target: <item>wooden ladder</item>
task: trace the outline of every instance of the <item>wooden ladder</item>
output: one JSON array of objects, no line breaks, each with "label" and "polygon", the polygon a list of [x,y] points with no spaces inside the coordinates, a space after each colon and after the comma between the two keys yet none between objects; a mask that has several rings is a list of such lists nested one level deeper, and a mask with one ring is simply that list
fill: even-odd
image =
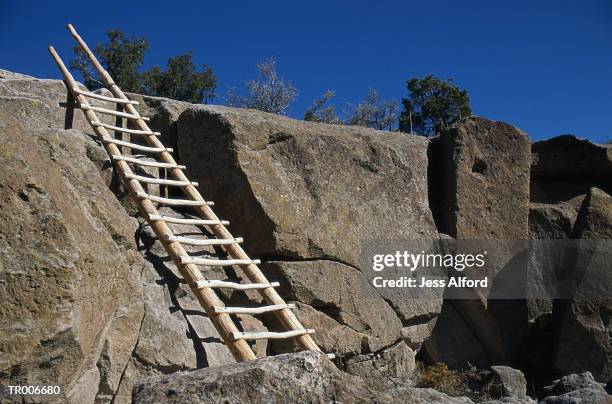
[{"label": "wooden ladder", "polygon": [[[69,91],[109,155],[116,171],[142,215],[151,227],[180,272],[184,280],[188,284],[237,361],[253,360],[256,356],[247,341],[262,339],[280,339],[293,338],[301,349],[321,351],[310,335],[315,331],[311,329],[305,329],[292,311],[292,306],[287,304],[274,288],[279,284],[275,282],[270,283],[257,265],[261,261],[251,259],[240,246],[242,239],[233,237],[226,227],[228,222],[220,220],[210,207],[213,203],[204,200],[197,189],[197,184],[189,180],[184,173],[185,166],[178,165],[171,154],[172,150],[164,146],[158,138],[160,134],[151,130],[146,122],[148,118],[141,116],[135,107],[138,103],[129,99],[114,81],[70,23],[68,29],[101,77],[103,83],[112,94],[112,98],[81,89],[53,47],[48,48],[62,73]],[[231,315],[236,314],[257,314],[273,312],[286,332],[240,332]],[[255,290],[260,294],[266,305],[259,307],[227,307],[214,290],[223,288],[246,291]],[[250,283],[245,283],[205,279],[198,266],[239,266]],[[221,246],[230,259],[209,259],[190,257],[183,245]],[[176,236],[170,227],[172,223],[205,226],[215,238],[192,238]],[[147,194],[143,188],[142,183],[151,183],[180,188],[187,199],[166,198]],[[159,213],[154,203],[172,206],[189,207],[196,212],[198,219],[165,216]],[[166,169],[171,179],[158,179],[136,175],[129,165],[149,166]],[[122,128],[103,123],[97,118],[97,113],[124,118],[134,123],[137,129]],[[114,139],[106,129],[119,131],[142,137],[146,142],[147,146]],[[119,147],[143,151],[155,156],[155,161],[141,159],[137,156],[123,155]],[[88,103],[89,98],[117,103],[118,109],[114,110],[93,106]]]}]

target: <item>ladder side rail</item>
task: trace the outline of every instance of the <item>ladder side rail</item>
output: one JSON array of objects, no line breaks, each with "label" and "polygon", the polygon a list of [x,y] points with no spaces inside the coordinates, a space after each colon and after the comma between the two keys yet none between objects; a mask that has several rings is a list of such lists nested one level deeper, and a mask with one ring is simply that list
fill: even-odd
[{"label": "ladder side rail", "polygon": [[[240,332],[228,314],[214,314],[211,308],[217,306],[226,306],[211,288],[197,288],[197,283],[205,279],[196,265],[188,264],[182,264],[179,257],[189,255],[178,242],[167,242],[163,239],[168,236],[173,236],[173,232],[164,221],[148,221],[149,224],[168,253],[172,258],[183,277],[217,329],[219,333],[237,361],[257,359],[248,343],[238,343],[232,339],[233,333]],[[157,210],[150,200],[140,200],[135,196],[144,190],[137,180],[125,178],[125,174],[133,174],[127,162],[119,160],[113,162],[127,189],[137,203],[141,215],[148,219],[149,215],[157,215]],[[50,52],[65,78],[70,90],[76,86],[76,82],[53,47],[49,47]],[[91,125],[99,140],[110,136],[104,127]],[[112,143],[103,143],[109,156],[121,154],[116,145]],[[82,110],[88,121],[98,121],[95,111],[89,110]],[[81,102],[87,102],[84,96],[72,92],[73,96]]]},{"label": "ladder side rail", "polygon": [[[116,98],[128,100],[128,98],[114,81],[108,72],[104,69],[90,49],[71,24],[68,24],[68,29],[72,35],[100,75],[104,83]],[[291,330],[300,330],[304,328],[293,312],[289,308],[274,313],[283,326]],[[247,265],[240,266],[251,283],[268,283],[267,279],[255,263]],[[263,299],[269,304],[276,305],[285,303],[284,299],[272,288],[258,290]],[[226,252],[235,259],[250,260],[250,258],[239,244],[223,246]],[[297,343],[307,350],[321,351],[311,336],[307,334],[296,337]],[[211,231],[219,238],[227,239],[234,238],[223,224],[211,226]],[[210,207],[206,206],[193,207],[203,217],[210,220],[220,220]],[[193,185],[180,188],[187,196],[195,200],[204,200],[197,189]],[[190,181],[180,169],[168,169],[169,173],[176,179],[182,181]],[[177,164],[172,155],[167,152],[163,152],[158,155],[165,163]],[[153,136],[149,136],[145,140],[151,145],[157,147],[164,147],[160,140]],[[141,130],[151,131],[145,121],[137,118],[136,123]],[[127,103],[124,107],[129,114],[140,115],[135,107]]]}]

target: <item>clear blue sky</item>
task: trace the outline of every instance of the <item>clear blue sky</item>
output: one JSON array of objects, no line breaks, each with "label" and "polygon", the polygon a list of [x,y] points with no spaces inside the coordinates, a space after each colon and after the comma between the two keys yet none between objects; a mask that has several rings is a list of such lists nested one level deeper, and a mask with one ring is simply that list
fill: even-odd
[{"label": "clear blue sky", "polygon": [[612,139],[612,0],[514,0],[510,1],[468,0],[387,1],[383,0],[307,1],[214,1],[109,1],[101,2],[0,0],[0,67],[44,78],[60,78],[59,74],[47,52],[47,45],[54,44],[65,59],[70,59],[72,43],[64,25],[71,21],[91,46],[104,40],[107,29],[119,28],[131,35],[144,35],[149,41],[150,46],[145,65],[165,65],[167,57],[192,50],[198,64],[208,63],[219,77],[218,94],[224,94],[228,86],[240,86],[243,80],[255,77],[255,63],[267,57],[276,56],[281,74],[294,82],[300,94],[289,111],[290,116],[299,117],[314,98],[328,89],[336,90],[338,104],[355,103],[371,88],[379,91],[384,98],[399,99],[406,94],[405,81],[410,78],[430,73],[445,78],[451,77],[471,94],[473,111],[478,115],[511,123],[526,131],[534,140],[571,132],[601,142]]}]

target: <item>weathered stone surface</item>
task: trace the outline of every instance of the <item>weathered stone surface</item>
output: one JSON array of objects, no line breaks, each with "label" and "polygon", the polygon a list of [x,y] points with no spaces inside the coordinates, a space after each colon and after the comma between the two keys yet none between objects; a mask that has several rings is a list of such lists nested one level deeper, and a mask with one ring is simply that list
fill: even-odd
[{"label": "weathered stone surface", "polygon": [[138,109],[142,116],[150,117],[148,124],[152,129],[161,133],[160,139],[165,146],[170,147],[174,149],[176,158],[181,159],[177,147],[177,121],[181,113],[186,109],[192,106],[192,104],[160,97],[145,96],[138,94],[128,93],[128,98],[140,102]]},{"label": "weathered stone surface", "polygon": [[472,403],[470,399],[450,397],[431,389],[419,389],[408,386],[395,387],[383,392],[376,392],[369,389],[359,377],[349,375],[340,371],[323,355],[313,352],[300,352],[244,362],[234,366],[225,366],[178,373],[168,376],[148,378],[135,385],[133,392],[133,403],[177,403],[181,402],[200,403],[220,402],[229,403],[263,402],[268,403],[289,403],[297,401],[316,403],[342,402],[361,403]]},{"label": "weathered stone surface", "polygon": [[381,398],[379,402],[383,402],[409,404],[469,404],[474,402],[466,397],[456,397],[445,394],[430,388],[416,388],[408,386],[398,386],[387,390],[385,395]]},{"label": "weathered stone surface", "polygon": [[231,221],[233,231],[248,240],[247,246],[252,255],[300,258],[330,258],[358,266],[361,240],[370,239],[436,239],[437,235],[427,201],[427,140],[416,136],[404,136],[362,128],[309,123],[257,111],[211,106],[195,106],[182,113],[178,122],[178,147],[182,162],[187,165],[190,177],[199,183],[204,196],[217,203],[217,213]]},{"label": "weathered stone surface", "polygon": [[572,234],[580,208],[586,195],[579,195],[568,200],[557,203],[531,203],[529,213],[529,235],[531,239],[566,239],[572,237]]},{"label": "weathered stone surface", "polygon": [[527,398],[527,382],[523,373],[519,370],[504,366],[492,366],[491,368],[498,379],[503,391],[502,393],[504,396],[517,398],[519,399],[523,399]]},{"label": "weathered stone surface", "polygon": [[146,376],[172,373],[180,370],[193,369],[198,367],[196,351],[190,331],[181,311],[175,309],[170,293],[164,284],[164,278],[158,274],[151,264],[147,264],[143,269],[142,280],[143,284],[144,316],[139,328],[138,339],[116,389],[113,397],[120,402],[128,402],[132,385],[138,380]]},{"label": "weathered stone surface", "polygon": [[596,188],[591,188],[588,197],[584,204],[584,208],[577,220],[574,232],[575,238],[588,239],[612,239],[612,196],[601,190]]},{"label": "weathered stone surface", "polygon": [[100,382],[100,373],[98,368],[94,367],[86,371],[76,383],[71,390],[66,393],[67,400],[71,403],[89,403],[94,402],[96,393]]},{"label": "weathered stone surface", "polygon": [[[80,131],[54,129],[64,126],[66,91],[61,81],[13,76],[0,81],[0,161],[3,167],[0,173],[0,252],[0,302],[0,384],[37,384],[60,385],[63,390],[62,396],[53,398],[63,402],[130,402],[132,383],[144,375],[235,362],[208,319],[203,315],[189,290],[174,277],[159,275],[165,256],[159,243],[149,250],[144,246],[146,231],[138,231],[139,246],[156,267],[144,263],[134,241],[138,223],[125,212],[133,205],[118,203],[116,196],[125,200],[124,190],[113,175],[106,153],[102,147]],[[73,126],[91,131],[81,112],[75,110]],[[163,268],[167,276],[174,268]],[[156,175],[141,171],[140,175]],[[147,189],[156,195],[157,189]],[[212,278],[213,270],[205,274]]]},{"label": "weathered stone surface", "polygon": [[[597,380],[604,382],[612,379],[612,346],[609,336],[612,332],[612,298],[608,295],[595,296],[591,294],[586,296],[578,295],[575,300],[557,301],[553,308],[553,316],[555,323],[555,341],[554,366],[565,373],[589,371],[594,375]],[[596,188],[592,188],[582,208],[575,227],[575,236],[587,239],[612,239],[612,197],[604,192]],[[609,284],[609,274],[590,271],[585,275],[581,274],[589,260],[588,253],[583,251],[584,259],[579,261],[575,270],[577,277],[587,276],[593,278],[599,278],[600,282],[587,279],[583,282],[596,282],[604,285]],[[612,258],[612,251],[609,251],[607,262]],[[578,289],[577,294],[585,290]],[[590,287],[586,284],[580,287]]]},{"label": "weathered stone surface", "polygon": [[9,70],[0,69],[0,79],[34,79],[34,77],[19,73],[8,71]]},{"label": "weathered stone surface", "polygon": [[[163,293],[163,298],[157,297],[161,302],[156,310],[178,318],[176,326],[169,328],[177,330],[177,334],[183,334],[182,340],[190,347],[189,351],[197,358],[197,367],[214,366],[230,363],[234,363],[234,359],[204,311],[187,286],[180,282],[182,276],[149,226],[145,224],[139,233],[139,248],[148,261],[152,263],[155,270],[151,274],[154,280],[149,281],[150,286]],[[171,224],[174,234],[178,236],[195,237],[202,233],[199,227],[191,225]],[[227,280],[230,276],[222,267],[201,267],[203,275],[209,279]],[[185,250],[196,257],[205,254],[215,257],[217,255],[212,247],[194,246],[184,245]],[[169,208],[165,207],[159,209],[160,214],[167,216],[185,217]],[[226,294],[227,299],[231,298],[231,294]],[[161,324],[170,323],[166,319]]]},{"label": "weathered stone surface", "polygon": [[[123,377],[123,373],[137,343],[144,314],[144,306],[142,294],[136,299],[134,299],[126,305],[120,308],[117,312],[115,318],[111,324],[105,338],[103,348],[95,368],[98,372],[98,382],[90,393],[95,395],[96,401],[100,403],[105,402],[109,402],[115,397],[115,393],[118,389]],[[138,279],[138,286],[141,291],[140,279]],[[76,402],[90,402],[86,400]]]},{"label": "weathered stone surface", "polygon": [[[133,224],[102,180],[95,165],[87,158],[86,149],[92,142],[80,132],[57,130],[36,131],[22,128],[18,117],[4,116],[0,122],[0,161],[3,168],[0,172],[0,220],[2,231],[0,235],[0,275],[3,286],[0,290],[0,376],[3,384],[38,384],[61,385],[66,393],[81,397],[76,386],[80,380],[94,380],[96,363],[103,347],[106,333],[120,312],[139,292],[134,286],[133,278],[139,275],[140,259],[136,252],[133,236]],[[127,341],[135,336],[126,334]]]},{"label": "weathered stone surface", "polygon": [[383,390],[391,387],[397,384],[404,384],[411,378],[416,366],[415,357],[415,353],[405,342],[401,341],[393,346],[380,352],[363,355],[358,355],[347,360],[345,364],[345,370],[349,373],[361,377],[366,383],[370,387],[375,390]]},{"label": "weathered stone surface", "polygon": [[474,332],[450,301],[445,301],[431,336],[424,343],[423,348],[430,361],[434,362],[446,363],[453,367],[461,367],[468,363],[481,368],[489,367],[489,360],[485,349]]},{"label": "weathered stone surface", "polygon": [[[292,275],[298,283],[280,292],[285,298],[301,302],[298,313],[306,324],[322,321],[328,326],[314,337],[319,343],[340,355],[373,352],[392,345],[401,338],[401,321],[408,322],[418,317],[428,322],[438,314],[443,296],[435,296],[434,304],[408,300],[405,295],[397,294],[380,298],[359,275],[361,241],[368,239],[438,239],[427,201],[427,141],[422,138],[385,133],[362,128],[324,125],[304,122],[256,111],[210,106],[194,106],[182,113],[178,121],[178,148],[181,162],[187,165],[190,177],[199,182],[204,196],[216,202],[216,213],[232,222],[232,232],[246,238],[245,246],[251,255],[275,262],[262,266],[273,280],[286,278],[285,269],[298,268]],[[333,291],[334,278],[351,286]],[[273,342],[272,351],[285,352],[284,343]]]},{"label": "weathered stone surface", "polygon": [[[302,324],[306,327],[316,327],[316,333],[313,337],[322,350],[329,353],[337,353],[338,357],[342,357],[348,353],[353,354],[362,352],[362,348],[367,347],[367,341],[372,338],[369,335],[359,332],[331,317],[323,312],[303,303],[295,302],[296,306],[295,313]],[[273,352],[289,352],[294,350],[294,346],[285,344],[281,342],[273,342]]]},{"label": "weathered stone surface", "polygon": [[[502,240],[526,240],[528,236],[530,145],[529,137],[523,132],[507,124],[478,117],[471,117],[463,120],[441,134],[432,144],[430,152],[430,196],[433,211],[439,231],[461,240],[499,240],[496,245],[488,245],[489,254],[482,272],[488,274],[492,286],[495,282],[496,275],[503,273],[516,257],[516,248],[521,247]],[[441,323],[441,316],[432,335],[428,349],[435,357],[446,358],[457,365],[484,364],[503,360],[522,339],[522,330],[526,328],[527,318],[507,317],[508,313],[520,314],[520,308],[501,307],[514,304],[510,302],[489,307],[489,290],[474,291],[472,299],[469,294],[444,306],[454,312],[442,317],[454,325]],[[457,340],[464,341],[471,349],[460,349],[458,353],[447,347],[455,346]],[[465,333],[450,332],[455,327]],[[470,275],[478,278],[473,270]]]},{"label": "weathered stone surface", "polygon": [[564,301],[556,303],[553,310],[556,319],[556,323],[554,339],[556,348],[554,354],[554,366],[564,373],[577,372],[588,370],[600,381],[609,381],[612,377],[612,348],[609,336],[612,331],[612,324],[610,320],[612,313],[612,299],[591,299],[587,301]]},{"label": "weathered stone surface", "polygon": [[532,147],[533,160],[531,171],[532,178],[542,181],[562,180],[568,182],[574,181],[584,184],[588,184],[601,187],[609,192],[612,192],[612,145],[599,145],[572,135],[563,135],[551,139],[535,142]]},{"label": "weathered stone surface", "polygon": [[528,136],[523,132],[505,123],[472,116],[463,120],[454,127],[443,132],[437,140],[438,148],[433,157],[436,164],[442,165],[442,169],[435,179],[440,181],[441,187],[437,189],[442,193],[436,197],[439,208],[439,224],[442,232],[459,239],[489,239],[512,240],[528,238],[529,181],[531,154],[531,146]]},{"label": "weathered stone surface", "polygon": [[[6,120],[10,117],[21,123],[24,128],[31,129],[56,128],[65,128],[66,119],[67,91],[63,81],[57,80],[48,80],[28,78],[11,78],[7,79],[0,79],[0,122]],[[71,128],[78,129],[89,134],[94,134],[89,124],[80,110],[74,108],[71,123]],[[115,108],[112,103],[92,99],[89,104],[109,109]],[[102,122],[114,125],[115,121],[110,115],[98,115]]]},{"label": "weathered stone surface", "polygon": [[[353,350],[358,347],[354,338],[336,341],[332,346],[325,346],[332,349],[338,354],[375,352],[398,341],[401,337],[401,322],[391,307],[381,298],[358,270],[340,263],[323,260],[302,262],[269,262],[261,266],[270,279],[281,282],[279,293],[287,300],[298,301],[324,313],[328,317],[358,333],[361,340],[358,351]],[[324,333],[320,342],[326,345],[330,342]],[[333,326],[332,330],[344,334],[345,329]],[[317,323],[308,322],[306,326],[317,328]],[[301,320],[308,321],[317,317],[306,316]],[[319,337],[315,333],[315,342]]]},{"label": "weathered stone surface", "polygon": [[546,397],[539,402],[546,404],[594,403],[612,403],[612,396],[608,395],[603,385],[597,382],[593,377],[590,372],[584,372],[580,374],[571,374],[554,381],[552,385],[545,387],[543,393]]},{"label": "weathered stone surface", "polygon": [[409,347],[416,351],[418,351],[426,340],[431,334],[434,328],[437,321],[437,317],[427,321],[419,324],[411,325],[402,328],[401,335],[402,333],[402,337]]},{"label": "weathered stone surface", "polygon": [[295,354],[287,354],[246,362],[233,366],[225,366],[175,374],[170,376],[146,379],[135,385],[133,392],[133,403],[150,403],[181,402],[202,403],[213,402],[240,403],[251,402],[284,403],[300,398],[313,402],[345,401],[357,402],[375,398],[359,379],[340,372],[333,364],[322,355],[312,352],[303,352]]}]

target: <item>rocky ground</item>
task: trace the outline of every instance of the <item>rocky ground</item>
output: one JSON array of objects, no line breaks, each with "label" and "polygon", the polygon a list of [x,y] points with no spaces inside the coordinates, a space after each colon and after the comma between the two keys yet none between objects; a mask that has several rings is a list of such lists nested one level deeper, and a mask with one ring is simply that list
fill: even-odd
[{"label": "rocky ground", "polygon": [[[612,239],[612,149],[567,135],[531,144],[526,134],[507,124],[471,117],[431,140],[362,128],[308,123],[255,111],[188,104],[171,100],[132,95],[182,163],[222,219],[231,220],[230,231],[246,239],[247,252],[262,259],[264,273],[281,284],[280,295],[296,304],[296,313],[305,326],[318,329],[315,339],[325,352],[336,353],[335,363],[313,353],[285,354],[295,348],[285,343],[256,343],[257,356],[280,355],[237,366],[211,324],[185,286],[161,246],[136,211],[112,171],[106,155],[78,110],[66,131],[66,91],[61,81],[36,79],[0,70],[0,249],[0,384],[57,384],[64,388],[59,402],[189,402],[244,401],[291,402],[301,398],[315,402],[467,402],[476,401],[531,402],[533,397],[550,403],[609,401],[604,385],[612,378],[612,348],[610,344],[610,301],[534,300],[495,301],[480,293],[469,300],[443,300],[443,290],[413,301],[402,295],[372,290],[359,259],[362,239],[429,240],[455,238],[504,239]],[[272,318],[243,316],[238,320],[245,331],[276,329]],[[241,278],[239,271],[208,269],[205,275],[213,279]],[[440,379],[426,364],[448,363]],[[226,301],[240,304],[240,295],[226,294]],[[164,194],[170,191],[150,186],[149,193]],[[141,175],[161,176],[165,173],[149,170]],[[498,265],[512,253],[501,251]],[[2,400],[21,401],[3,392]],[[447,389],[449,380],[459,380],[460,384]],[[26,397],[26,401],[46,401],[39,397]]]}]

